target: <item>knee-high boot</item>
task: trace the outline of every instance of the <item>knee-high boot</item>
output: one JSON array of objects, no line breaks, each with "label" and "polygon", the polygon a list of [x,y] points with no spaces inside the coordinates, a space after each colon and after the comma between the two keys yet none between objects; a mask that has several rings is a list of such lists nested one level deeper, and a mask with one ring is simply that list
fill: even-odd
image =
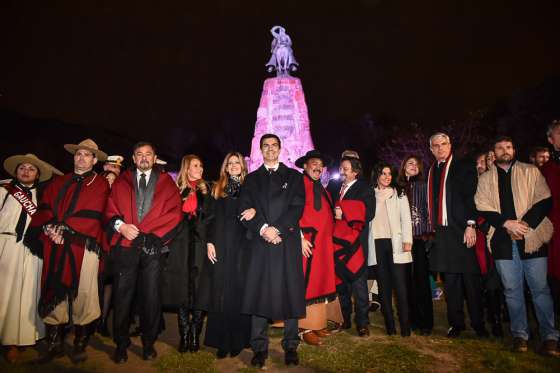
[{"label": "knee-high boot", "polygon": [[88,358],[85,351],[88,343],[91,336],[95,330],[95,323],[91,323],[86,325],[75,325],[74,328],[75,337],[74,341],[74,345],[71,357],[72,362],[76,364],[84,361]]},{"label": "knee-high boot", "polygon": [[178,351],[182,353],[189,351],[189,342],[191,338],[190,336],[191,332],[190,327],[189,312],[186,306],[183,305],[179,308],[178,313],[178,325],[180,337],[180,341]]},{"label": "knee-high boot", "polygon": [[46,335],[47,349],[44,355],[39,358],[38,363],[47,363],[51,361],[56,358],[64,356],[64,342],[65,324],[55,325],[45,324],[46,328]]},{"label": "knee-high boot", "polygon": [[194,310],[192,313],[192,321],[191,328],[192,334],[190,346],[190,352],[197,352],[200,348],[200,335],[202,330],[203,320],[203,311],[198,310]]}]

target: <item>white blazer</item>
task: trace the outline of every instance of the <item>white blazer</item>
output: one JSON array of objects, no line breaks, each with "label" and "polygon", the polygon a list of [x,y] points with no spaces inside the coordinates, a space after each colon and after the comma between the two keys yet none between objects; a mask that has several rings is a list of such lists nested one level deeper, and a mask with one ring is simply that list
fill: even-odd
[{"label": "white blazer", "polygon": [[[406,195],[398,196],[395,189],[393,195],[385,201],[388,215],[391,233],[391,239],[393,251],[393,262],[397,264],[412,263],[412,256],[411,252],[404,252],[402,248],[403,242],[413,244],[412,226],[410,210],[408,199]],[[368,266],[377,265],[375,247],[375,242],[373,234],[373,219],[369,224],[370,227],[368,240],[369,246],[368,251]]]}]

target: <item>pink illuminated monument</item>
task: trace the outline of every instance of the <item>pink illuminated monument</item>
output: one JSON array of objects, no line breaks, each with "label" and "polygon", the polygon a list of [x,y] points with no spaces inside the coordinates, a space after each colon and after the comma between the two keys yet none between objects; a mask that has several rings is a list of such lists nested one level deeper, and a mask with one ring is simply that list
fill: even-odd
[{"label": "pink illuminated monument", "polygon": [[295,71],[298,66],[291,48],[291,40],[282,26],[274,26],[271,31],[274,38],[272,45],[272,56],[266,66],[269,72],[276,71],[277,77],[265,79],[258,109],[256,122],[250,157],[247,159],[249,171],[257,169],[262,163],[262,157],[259,146],[260,137],[267,133],[277,134],[282,142],[282,150],[279,158],[286,166],[295,168],[294,162],[308,151],[314,148],[311,137],[308,112],[303,89],[300,79],[290,76],[290,72]]}]

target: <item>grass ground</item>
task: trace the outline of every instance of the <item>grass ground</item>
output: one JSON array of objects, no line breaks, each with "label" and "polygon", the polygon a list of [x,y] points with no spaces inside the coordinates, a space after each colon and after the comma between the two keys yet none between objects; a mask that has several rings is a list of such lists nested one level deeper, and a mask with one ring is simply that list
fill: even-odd
[{"label": "grass ground", "polygon": [[[470,331],[465,332],[460,339],[451,340],[446,338],[445,305],[443,301],[435,302],[436,325],[433,335],[428,337],[414,335],[409,338],[384,335],[382,316],[378,313],[371,314],[371,337],[360,339],[354,329],[339,333],[324,340],[324,344],[319,347],[300,345],[300,366],[287,369],[283,363],[283,355],[280,345],[282,329],[271,329],[270,357],[265,368],[269,372],[286,371],[297,372],[456,372],[560,372],[560,358],[547,358],[536,353],[538,341],[531,341],[530,352],[523,354],[515,354],[509,351],[510,339],[501,340],[495,339],[480,340]],[[74,365],[65,357],[46,365],[37,366],[31,362],[38,356],[35,348],[28,348],[22,352],[22,361],[14,365],[10,365],[0,358],[0,372],[20,373],[81,372],[130,372],[134,373],[155,372],[239,372],[244,373],[259,372],[249,365],[252,354],[248,349],[235,358],[215,359],[215,349],[205,348],[196,354],[179,354],[175,348],[178,339],[174,315],[166,315],[167,330],[163,333],[156,345],[159,356],[154,362],[146,362],[141,359],[141,346],[138,338],[134,338],[129,353],[129,362],[123,365],[116,365],[109,359],[115,347],[110,339],[96,336],[88,349],[89,358],[84,364]],[[67,338],[67,343],[71,343],[71,338]]]}]

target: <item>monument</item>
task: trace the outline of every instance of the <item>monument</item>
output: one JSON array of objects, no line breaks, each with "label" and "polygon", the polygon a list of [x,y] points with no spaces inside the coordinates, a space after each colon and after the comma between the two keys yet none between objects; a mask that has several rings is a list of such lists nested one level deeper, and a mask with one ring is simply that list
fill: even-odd
[{"label": "monument", "polygon": [[295,161],[308,151],[314,148],[311,137],[307,107],[303,89],[300,79],[289,75],[298,69],[299,65],[295,59],[293,52],[291,39],[282,26],[275,26],[270,30],[273,37],[270,59],[266,65],[268,73],[276,72],[276,77],[266,79],[264,83],[257,115],[254,136],[252,140],[251,152],[248,162],[249,172],[257,169],[262,163],[262,157],[259,146],[260,137],[267,133],[277,134],[282,142],[282,150],[279,159],[288,167],[295,168]]}]

